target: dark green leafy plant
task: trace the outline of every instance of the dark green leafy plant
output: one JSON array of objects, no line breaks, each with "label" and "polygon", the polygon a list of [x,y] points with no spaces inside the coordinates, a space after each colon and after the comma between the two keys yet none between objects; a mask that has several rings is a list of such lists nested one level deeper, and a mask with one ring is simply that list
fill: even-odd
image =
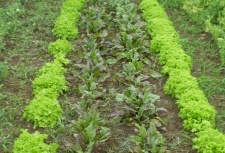
[{"label": "dark green leafy plant", "polygon": [[44,139],[47,139],[48,136],[44,134],[39,134],[41,133],[37,131],[33,134],[28,133],[27,128],[26,130],[22,130],[22,134],[20,136],[17,140],[15,140],[13,151],[13,153],[27,153],[31,152],[49,153],[56,153],[57,147],[58,149],[58,145],[55,143],[49,145],[44,143]]},{"label": "dark green leafy plant", "polygon": [[136,130],[138,134],[137,136],[135,135],[130,136],[131,141],[132,141],[136,142],[136,146],[134,149],[135,152],[140,153],[150,153],[148,152],[155,153],[163,153],[165,152],[165,148],[162,147],[163,143],[164,143],[164,139],[162,135],[162,134],[159,133],[156,127],[156,126],[158,123],[158,121],[154,119],[153,118],[150,122],[150,125],[148,129],[146,129],[144,124],[141,126],[137,124],[135,124],[137,128]]},{"label": "dark green leafy plant", "polygon": [[134,61],[123,65],[123,69],[121,73],[119,73],[117,74],[123,77],[130,82],[135,82],[136,77],[141,74],[142,70],[142,63],[141,61],[137,62],[138,61]]},{"label": "dark green leafy plant", "polygon": [[81,142],[77,142],[77,145],[73,147],[74,150],[81,153],[85,152],[86,153],[92,153],[99,145],[100,144],[104,142],[108,139],[110,133],[110,129],[106,127],[103,126],[105,121],[101,118],[98,111],[93,109],[91,109],[86,112],[82,112],[81,116],[77,119],[79,120],[73,120],[72,123],[73,123],[75,128],[75,132],[74,136],[77,137],[81,137]]},{"label": "dark green leafy plant", "polygon": [[[116,100],[119,102],[121,102],[125,101],[126,102],[126,106],[125,104],[124,108],[127,112],[127,116],[131,119],[133,119],[139,122],[140,123],[148,123],[149,121],[149,117],[151,116],[153,117],[157,112],[157,111],[161,109],[156,108],[154,104],[160,97],[151,93],[150,90],[149,86],[145,85],[145,83],[143,84],[139,84],[139,86],[137,87],[133,86],[135,85],[130,85],[127,89],[123,94],[117,94],[116,96]],[[141,88],[139,88],[140,85]]]}]

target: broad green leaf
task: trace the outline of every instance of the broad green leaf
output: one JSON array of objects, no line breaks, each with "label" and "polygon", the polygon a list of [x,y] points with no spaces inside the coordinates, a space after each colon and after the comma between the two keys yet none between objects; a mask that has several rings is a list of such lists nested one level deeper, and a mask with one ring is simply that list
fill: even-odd
[{"label": "broad green leaf", "polygon": [[127,97],[123,94],[116,94],[116,100],[119,102],[123,102],[126,98]]},{"label": "broad green leaf", "polygon": [[107,36],[108,36],[108,31],[106,30],[104,30],[98,35],[103,38]]},{"label": "broad green leaf", "polygon": [[152,77],[157,79],[162,77],[163,76],[159,73],[155,71],[152,71],[150,74]]},{"label": "broad green leaf", "polygon": [[106,62],[107,63],[112,65],[117,63],[117,59],[109,58],[111,59],[107,59]]},{"label": "broad green leaf", "polygon": [[141,137],[132,135],[131,137],[130,135],[130,140],[133,141],[134,141],[139,144],[142,143],[142,138]]},{"label": "broad green leaf", "polygon": [[146,138],[147,134],[147,132],[144,126],[145,125],[139,126],[139,127],[138,131],[139,129],[139,134],[142,139],[144,140]]}]

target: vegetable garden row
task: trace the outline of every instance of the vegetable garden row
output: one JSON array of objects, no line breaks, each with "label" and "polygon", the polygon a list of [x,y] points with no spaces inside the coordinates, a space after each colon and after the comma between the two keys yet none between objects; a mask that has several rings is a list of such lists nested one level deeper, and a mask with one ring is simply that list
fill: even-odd
[{"label": "vegetable garden row", "polygon": [[197,138],[193,139],[194,144],[193,148],[198,149],[199,152],[225,152],[224,144],[225,140],[225,136],[221,133],[214,129],[215,123],[215,119],[216,111],[209,103],[203,92],[199,89],[197,81],[190,73],[191,72],[192,64],[189,56],[184,53],[179,42],[179,37],[164,11],[157,1],[153,0],[143,0],[140,6],[144,13],[143,16],[148,23],[147,29],[153,38],[151,42],[151,50],[156,52],[160,52],[160,56],[159,60],[161,65],[163,65],[162,70],[162,74],[168,74],[169,78],[164,88],[165,94],[171,94],[173,97],[178,99],[177,104],[180,109],[179,115],[184,121],[183,128],[190,130],[196,134]]},{"label": "vegetable garden row", "polygon": [[[53,31],[54,35],[59,39],[49,44],[48,50],[50,54],[54,56],[54,60],[41,68],[37,76],[32,83],[34,98],[25,109],[23,117],[34,123],[34,128],[38,127],[47,128],[54,128],[59,120],[65,120],[58,98],[68,90],[67,82],[65,76],[67,71],[64,67],[68,66],[72,63],[77,73],[73,75],[79,80],[74,88],[79,96],[72,108],[76,113],[76,117],[71,122],[73,125],[73,136],[76,140],[75,145],[71,147],[72,152],[84,153],[99,152],[108,152],[104,149],[110,144],[113,131],[113,127],[119,126],[124,123],[131,123],[135,129],[133,134],[129,135],[129,141],[134,144],[135,148],[129,148],[129,151],[143,153],[170,152],[163,144],[166,140],[159,131],[165,130],[164,122],[158,114],[167,110],[154,104],[161,99],[154,91],[155,87],[150,80],[149,71],[152,64],[149,55],[153,52],[159,54],[159,62],[162,67],[162,76],[170,75],[164,87],[164,92],[177,99],[177,104],[180,109],[179,117],[184,121],[183,128],[194,133],[197,137],[193,139],[193,148],[201,152],[225,152],[225,136],[214,128],[215,122],[216,110],[209,103],[203,92],[199,89],[197,79],[191,75],[192,65],[191,59],[183,50],[179,41],[179,37],[163,8],[159,4],[156,0],[142,0],[139,6],[143,13],[144,22],[138,13],[138,6],[128,0],[110,0],[106,2],[101,0],[67,0],[62,7],[60,16],[56,22]],[[19,138],[15,140],[13,152],[56,152],[59,145],[55,143],[49,145],[43,142],[48,136],[37,131],[31,135],[27,130],[23,130]],[[65,57],[74,49],[78,52],[82,52],[81,55],[77,54],[80,59],[73,63]],[[79,37],[85,37],[81,45],[74,46],[68,41],[72,41],[78,37],[78,28],[80,33],[84,33]],[[112,27],[105,25],[103,19],[113,23]],[[110,106],[110,110],[105,111],[106,104]],[[150,44],[147,31],[151,36]],[[82,27],[77,27],[79,21]],[[84,7],[88,8],[85,10],[81,9]]]},{"label": "vegetable garden row", "polygon": [[[66,40],[67,38],[74,39],[78,36],[78,30],[76,26],[76,22],[78,21],[82,7],[82,6],[85,1],[80,0],[80,1],[69,0],[64,3],[62,8],[60,17],[57,20],[53,32],[59,39],[54,42],[50,43],[48,49],[49,53],[54,56],[54,62],[48,63],[39,70],[38,76],[34,80],[32,85],[34,98],[26,108],[23,117],[30,121],[34,122],[34,128],[38,127],[54,127],[56,123],[59,119],[63,119],[62,113],[62,109],[57,99],[59,96],[61,94],[68,89],[64,74],[66,73],[66,69],[62,65],[67,65],[71,62],[65,58],[66,56],[71,50],[73,46]],[[41,134],[38,131],[32,135],[27,132],[27,130],[22,130],[23,133],[20,135],[19,139],[15,141],[13,152],[56,152],[58,146],[57,144],[47,145],[42,141],[47,138],[47,135]]]}]

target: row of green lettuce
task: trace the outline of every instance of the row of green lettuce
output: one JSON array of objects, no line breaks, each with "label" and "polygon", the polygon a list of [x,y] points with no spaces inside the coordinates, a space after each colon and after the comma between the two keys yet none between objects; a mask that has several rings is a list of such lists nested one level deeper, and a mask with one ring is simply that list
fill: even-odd
[{"label": "row of green lettuce", "polygon": [[195,133],[197,137],[193,139],[194,144],[193,149],[197,149],[199,153],[200,152],[215,153],[220,153],[225,152],[225,136],[216,129],[215,128],[215,122],[216,110],[209,103],[203,92],[199,88],[198,83],[196,78],[191,75],[192,65],[191,59],[183,50],[179,41],[179,35],[175,30],[172,23],[169,19],[163,8],[159,4],[157,0],[142,0],[139,6],[143,12],[143,17],[146,21],[148,25],[147,25],[146,29],[152,38],[150,47],[153,52],[159,53],[159,62],[162,67],[162,75],[170,75],[164,87],[164,92],[167,94],[172,95],[172,97],[178,99],[177,104],[180,109],[179,117],[181,117],[184,121],[183,125],[184,129],[190,130]]},{"label": "row of green lettuce", "polygon": [[[79,18],[82,7],[86,0],[67,0],[63,5],[61,10],[61,14],[58,18],[56,22],[53,30],[53,34],[60,38],[54,42],[50,42],[48,49],[49,53],[54,56],[54,60],[41,68],[37,76],[32,83],[34,99],[30,103],[25,109],[23,116],[23,118],[27,118],[28,121],[34,122],[34,129],[38,126],[44,128],[48,127],[53,128],[56,126],[57,121],[64,118],[62,114],[62,109],[57,99],[63,92],[68,90],[67,83],[64,74],[68,71],[62,66],[70,64],[70,60],[66,59],[66,55],[70,53],[73,47],[66,39],[73,39],[77,38],[78,34],[78,29],[76,25]],[[15,140],[13,152],[17,153],[40,152],[56,152],[58,145],[55,143],[48,145],[43,142],[48,136],[44,134],[40,134],[37,130],[34,134],[30,134],[27,130],[22,130],[22,133],[19,138]]]}]

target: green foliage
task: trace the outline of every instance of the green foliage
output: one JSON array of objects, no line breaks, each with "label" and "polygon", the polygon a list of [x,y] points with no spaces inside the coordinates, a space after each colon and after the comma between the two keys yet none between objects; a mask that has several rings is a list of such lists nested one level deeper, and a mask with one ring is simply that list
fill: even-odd
[{"label": "green foliage", "polygon": [[177,58],[173,56],[174,57],[169,58],[166,63],[162,68],[162,72],[161,70],[162,75],[164,75],[169,74],[175,70],[179,70],[183,71],[181,70],[189,71],[191,72],[192,67],[192,63],[185,62],[182,58]]},{"label": "green foliage", "polygon": [[104,121],[100,116],[100,115],[98,111],[94,109],[91,109],[86,112],[82,112],[82,113],[81,117],[77,120],[73,120],[72,122],[74,125],[76,134],[75,132],[76,137],[77,136],[80,135],[77,133],[81,133],[81,136],[82,140],[85,144],[84,146],[80,145],[79,142],[77,144],[73,149],[78,152],[92,153],[92,150],[97,147],[103,142],[104,142],[107,140],[110,133],[110,129],[103,126],[104,122]]},{"label": "green foliage", "polygon": [[64,54],[60,53],[58,54],[57,54],[54,56],[55,60],[65,65],[68,65],[72,62],[68,59],[66,59]]},{"label": "green foliage", "polygon": [[187,55],[181,47],[180,45],[176,45],[172,43],[169,45],[168,43],[168,46],[163,46],[161,49],[159,60],[159,62],[161,65],[165,65],[167,62],[167,61],[171,59],[171,58],[179,60],[179,59],[185,61],[183,62],[187,63],[190,68],[192,68],[192,64],[191,57]]},{"label": "green foliage", "polygon": [[[191,58],[185,54],[180,45],[176,32],[172,26],[172,23],[162,13],[157,16],[158,11],[153,11],[158,9],[160,13],[161,8],[157,1],[149,0],[143,0],[139,7],[143,10],[143,12],[147,11],[144,17],[148,21],[147,30],[153,38],[151,43],[152,47],[151,46],[152,51],[156,52],[160,52],[160,56],[159,61],[161,65],[164,65],[162,72],[164,75],[169,73],[169,78],[165,86],[163,87],[166,94],[171,94],[173,98],[178,98],[177,104],[180,109],[179,117],[184,118],[184,128],[196,132],[197,138],[193,140],[195,144],[193,147],[194,149],[198,149],[198,152],[205,152],[209,153],[220,152],[225,152],[224,141],[225,143],[225,136],[221,133],[214,129],[216,112],[215,108],[210,105],[208,101],[203,92],[199,89],[197,81],[190,73],[192,66],[191,62]],[[193,12],[197,12],[203,10],[196,7],[193,7],[193,3],[198,3],[209,9],[211,4],[216,4],[218,5],[210,8],[215,9],[220,7],[218,1],[197,0],[195,1],[190,0],[186,0],[187,4],[192,6],[190,8],[196,10]],[[214,29],[215,33],[214,39],[217,38],[219,31]],[[210,22],[214,19],[215,15],[207,17],[211,17]],[[219,39],[222,45],[223,39]],[[223,5],[221,5],[221,9],[225,3],[223,1]],[[140,141],[140,138],[136,139]],[[212,25],[210,28],[213,29]]]},{"label": "green foliage", "polygon": [[13,153],[56,153],[56,151],[58,147],[58,145],[54,143],[49,145],[44,143],[44,139],[47,139],[47,135],[43,134],[39,134],[41,133],[37,131],[33,134],[28,133],[27,128],[26,130],[22,130],[22,134],[20,136],[17,140],[15,140],[13,151]]},{"label": "green foliage", "polygon": [[[183,106],[181,107],[180,108],[179,117],[181,117],[184,121],[183,127],[186,129],[190,130],[194,127],[193,124],[199,124],[203,121],[205,120],[210,122],[213,125],[215,125],[215,119],[216,113],[215,108],[208,103],[208,101],[190,101],[181,105]],[[194,108],[196,109],[193,109]]]},{"label": "green foliage", "polygon": [[56,75],[64,75],[67,71],[66,69],[61,66],[63,66],[58,60],[54,60],[54,61],[50,63],[46,63],[46,64],[47,65],[43,66],[42,67],[39,71],[38,76],[43,75],[48,73],[52,73]]},{"label": "green foliage", "polygon": [[[55,71],[49,71],[47,72],[39,75],[33,80],[32,84],[33,90],[33,94],[35,95],[39,93],[39,91],[40,91],[44,89],[51,88],[58,93],[63,93],[63,91],[68,91],[67,82],[64,75],[58,75],[53,72]],[[59,72],[62,73],[62,71],[58,70],[55,70]],[[44,72],[44,69],[43,70]]]},{"label": "green foliage", "polygon": [[166,83],[166,84],[163,88],[165,93],[167,94],[171,94],[173,98],[178,98],[187,91],[190,90],[198,89],[198,84],[196,78],[191,75],[190,72],[191,71],[181,70],[175,70],[170,73],[170,76]]},{"label": "green foliage", "polygon": [[64,39],[76,39],[78,35],[78,28],[77,28],[75,20],[71,20],[71,17],[67,15],[61,15],[57,20],[53,29],[53,34],[58,37]]},{"label": "green foliage", "polygon": [[54,99],[57,99],[59,97],[60,93],[58,93],[58,92],[53,89],[55,88],[47,88],[40,90],[35,96],[35,98],[42,97],[42,96]]},{"label": "green foliage", "polygon": [[[177,44],[175,45],[176,47],[179,43],[180,45],[179,41],[179,37],[177,33],[174,33],[174,35],[157,35],[156,38],[155,36],[153,40],[151,40],[151,44],[150,45],[151,51],[158,53],[159,52],[163,49],[161,48],[165,46],[170,46],[172,44]],[[175,49],[174,46],[171,46],[171,49]],[[182,46],[178,47],[181,48],[181,47]]]},{"label": "green foliage", "polygon": [[187,90],[184,95],[183,93],[179,98],[176,103],[178,106],[179,107],[184,107],[181,105],[188,103],[190,101],[197,101],[195,102],[202,101],[208,101],[204,94],[202,90],[198,89],[194,89],[190,90]]},{"label": "green foliage", "polygon": [[64,4],[61,10],[61,14],[58,18],[53,29],[53,33],[58,37],[64,39],[74,39],[78,37],[78,29],[76,25],[76,23],[78,20],[80,16],[80,11],[82,7],[85,2],[85,0],[76,0],[78,1],[71,0],[67,0]]},{"label": "green foliage", "polygon": [[25,11],[20,2],[13,2],[4,1],[7,2],[3,9],[1,6],[0,9],[0,30],[1,28],[0,37],[0,54],[5,48],[4,39],[6,35],[10,35],[14,34],[15,31],[17,26],[20,26],[21,24],[20,20],[18,20],[19,16],[20,16],[25,13]]},{"label": "green foliage", "polygon": [[[149,121],[150,116],[152,116],[157,113],[157,109],[155,105],[154,104],[160,97],[157,95],[151,93],[150,90],[150,85],[149,87],[150,82],[146,81],[142,81],[146,79],[146,76],[139,76],[139,77],[135,79],[135,85],[128,85],[128,87],[123,94],[116,94],[116,99],[118,102],[122,102],[125,101],[126,103],[125,107],[124,107],[127,112],[127,116],[139,122],[140,123],[148,123]],[[140,88],[140,86],[143,86],[143,88]]]},{"label": "green foliage", "polygon": [[5,62],[0,62],[0,81],[2,81],[8,74],[8,70],[7,61],[3,61]]},{"label": "green foliage", "polygon": [[172,24],[172,22],[166,19],[160,18],[153,18],[148,21],[148,24],[146,28],[148,32],[153,38],[157,36],[158,35],[175,35],[176,33],[176,32]]},{"label": "green foliage", "polygon": [[152,7],[152,9],[148,9],[143,11],[143,18],[148,22],[152,21],[150,20],[154,18],[160,18],[165,19],[169,20],[168,19],[166,12],[164,11],[163,7],[156,7],[158,8]]},{"label": "green foliage", "polygon": [[48,50],[50,54],[55,55],[60,53],[64,55],[66,55],[70,53],[73,47],[70,43],[66,40],[57,39],[55,42],[51,42],[49,45]]},{"label": "green foliage", "polygon": [[196,133],[197,137],[198,138],[193,139],[194,144],[193,149],[197,149],[199,151],[197,152],[212,153],[224,153],[225,151],[225,146],[224,144],[225,140],[225,136],[217,130],[216,130],[212,128],[207,128],[204,130]]},{"label": "green foliage", "polygon": [[81,11],[83,4],[84,6],[85,0],[75,0],[77,1],[73,0],[67,0],[63,5],[61,11],[61,13],[62,15],[67,14],[71,14],[76,15],[78,13],[80,17],[80,15],[79,11]]},{"label": "green foliage", "polygon": [[162,135],[162,134],[159,133],[156,127],[156,126],[158,123],[158,121],[154,119],[153,118],[150,122],[150,125],[148,129],[145,128],[145,125],[139,126],[141,125],[135,124],[138,129],[137,128],[138,134],[138,136],[133,135],[131,136],[130,137],[131,141],[132,141],[136,142],[136,146],[134,149],[135,152],[140,153],[146,153],[150,152],[155,153],[161,153],[165,152],[165,149],[160,146],[164,143],[164,139]]},{"label": "green foliage", "polygon": [[[130,33],[134,33],[141,30],[142,27],[146,25],[146,23],[145,23],[140,20],[140,16],[136,14],[137,10],[137,5],[133,3],[130,3],[130,4],[118,6],[116,9],[116,19],[113,20],[119,25],[121,31]],[[135,22],[137,24],[132,24]]]},{"label": "green foliage", "polygon": [[60,107],[59,103],[57,99],[49,98],[44,96],[38,95],[40,96],[36,96],[36,98],[31,101],[29,105],[25,107],[25,111],[23,115],[24,118],[27,118],[28,121],[33,121],[34,123],[34,128],[38,127],[36,126],[43,127],[49,127],[53,128],[56,124],[56,123],[59,119],[63,119],[61,105]]},{"label": "green foliage", "polygon": [[154,8],[158,6],[158,4],[157,0],[142,0],[142,1],[139,6],[139,7],[143,12],[154,9]]},{"label": "green foliage", "polygon": [[225,1],[223,0],[194,0],[196,1],[188,0],[184,0],[183,3],[183,9],[187,11],[191,16],[193,20],[200,24],[203,24],[206,32],[210,32],[212,35],[214,40],[217,44],[220,50],[220,53],[222,65],[224,65],[225,63],[225,53],[224,49],[225,49],[224,41],[225,37],[224,38],[225,30],[224,32],[225,20],[225,10],[224,12],[225,5]]}]

